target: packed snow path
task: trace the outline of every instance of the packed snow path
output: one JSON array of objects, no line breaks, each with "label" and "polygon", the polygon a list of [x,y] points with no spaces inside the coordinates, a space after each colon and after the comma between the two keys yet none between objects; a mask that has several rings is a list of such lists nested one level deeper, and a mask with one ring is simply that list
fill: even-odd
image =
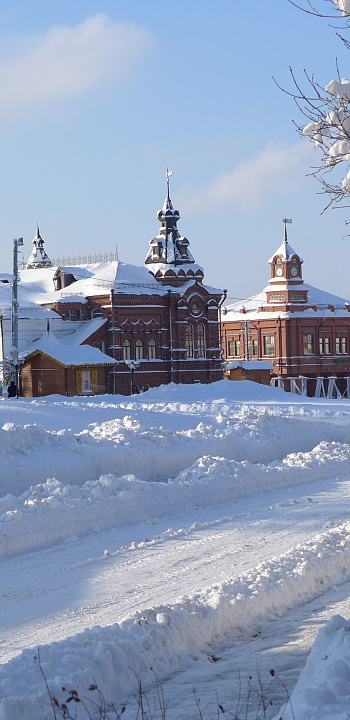
[{"label": "packed snow path", "polygon": [[[0,481],[2,485],[0,504],[0,628],[1,661],[14,660],[0,667],[0,720],[20,718],[16,681],[20,675],[22,696],[41,696],[32,668],[34,651],[21,653],[23,649],[55,643],[42,653],[47,673],[73,679],[78,661],[91,666],[96,677],[96,648],[119,646],[119,633],[151,632],[141,643],[139,657],[136,644],[127,662],[142,675],[139,662],[147,646],[152,663],[167,676],[187,665],[185,660],[240,637],[250,638],[275,619],[350,577],[349,497],[350,493],[350,403],[346,401],[309,401],[248,383],[221,383],[209,387],[163,388],[134,399],[107,398],[79,399],[50,398],[39,401],[0,401],[3,428],[0,432]],[[172,633],[172,656],[152,643],[159,630]],[[124,692],[132,691],[135,678],[118,670]],[[115,697],[122,689],[106,679],[105,695]],[[187,608],[197,617],[201,629],[193,630]],[[98,625],[103,628],[86,637],[84,630]],[[61,659],[78,652],[71,666]],[[75,641],[65,646],[66,638],[77,633]],[[240,596],[240,613],[236,618],[234,608]],[[107,629],[118,621],[122,630]],[[121,642],[126,652],[128,634]],[[180,636],[189,635],[190,647]],[[145,682],[152,680],[145,671]]]},{"label": "packed snow path", "polygon": [[171,526],[165,521],[89,534],[81,539],[74,536],[61,545],[1,560],[1,587],[0,624],[1,628],[0,661],[5,662],[26,647],[33,647],[62,639],[95,625],[107,626],[153,606],[176,602],[184,595],[191,595],[225,580],[232,579],[257,566],[260,562],[288,552],[290,548],[349,518],[347,504],[350,493],[350,480],[337,482],[333,479],[329,484],[315,482],[294,488],[259,494],[253,501],[244,499],[225,507],[225,516],[222,508],[191,511],[191,516],[173,517]]}]

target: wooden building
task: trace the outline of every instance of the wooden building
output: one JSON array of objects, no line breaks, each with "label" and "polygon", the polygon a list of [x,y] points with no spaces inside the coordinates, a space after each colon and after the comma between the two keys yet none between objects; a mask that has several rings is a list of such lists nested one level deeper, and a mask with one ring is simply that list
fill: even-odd
[{"label": "wooden building", "polygon": [[69,396],[102,394],[107,392],[108,384],[108,375],[115,363],[113,359],[105,355],[99,350],[86,345],[69,347],[62,346],[52,334],[48,333],[46,338],[37,344],[37,348],[32,351],[25,357],[21,372],[20,394],[25,397],[36,397],[57,394]]},{"label": "wooden building", "polygon": [[273,369],[273,365],[272,363],[259,360],[255,361],[251,360],[236,360],[227,362],[224,373],[224,377],[229,380],[242,381],[247,380],[261,384],[269,385]]}]

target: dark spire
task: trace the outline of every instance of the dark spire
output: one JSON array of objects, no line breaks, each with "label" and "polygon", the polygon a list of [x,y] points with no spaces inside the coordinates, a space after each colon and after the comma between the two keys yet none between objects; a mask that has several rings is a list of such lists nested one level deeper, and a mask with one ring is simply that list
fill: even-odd
[{"label": "dark spire", "polygon": [[167,167],[166,176],[167,190],[165,200],[162,209],[158,212],[157,217],[161,224],[158,236],[150,241],[150,249],[145,261],[146,264],[166,264],[174,266],[180,266],[186,263],[194,263],[194,260],[188,248],[189,242],[186,237],[181,236],[177,227],[177,223],[180,218],[179,211],[174,209],[170,196],[170,178],[173,174]]}]

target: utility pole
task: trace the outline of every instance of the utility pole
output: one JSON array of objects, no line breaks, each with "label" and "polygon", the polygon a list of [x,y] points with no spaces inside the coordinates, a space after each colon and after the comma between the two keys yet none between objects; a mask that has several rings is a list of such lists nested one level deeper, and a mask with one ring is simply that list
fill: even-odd
[{"label": "utility pole", "polygon": [[12,345],[10,353],[12,360],[11,364],[12,366],[12,376],[15,382],[18,396],[18,357],[19,353],[18,342],[18,247],[23,246],[23,238],[13,239],[13,272],[12,295]]},{"label": "utility pole", "polygon": [[169,319],[169,338],[170,360],[170,382],[173,383],[174,376],[173,359],[173,337],[172,318],[171,289],[168,290],[168,297]]}]

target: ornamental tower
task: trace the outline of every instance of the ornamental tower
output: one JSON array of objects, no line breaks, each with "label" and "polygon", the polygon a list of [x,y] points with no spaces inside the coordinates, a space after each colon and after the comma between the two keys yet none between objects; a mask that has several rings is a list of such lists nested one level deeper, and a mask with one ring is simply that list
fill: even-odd
[{"label": "ornamental tower", "polygon": [[36,234],[32,242],[33,244],[33,249],[28,260],[26,265],[26,269],[32,269],[52,267],[52,264],[44,248],[44,242],[40,234],[39,229],[38,222]]},{"label": "ornamental tower", "polygon": [[163,207],[157,214],[158,219],[161,223],[159,234],[149,242],[150,247],[145,262],[147,269],[163,284],[179,286],[188,280],[195,279],[199,282],[202,282],[204,276],[203,269],[197,265],[189,249],[189,242],[186,237],[181,236],[177,227],[177,223],[180,218],[179,211],[174,209],[170,196],[169,179],[173,172],[167,170],[166,176],[167,184],[167,195]]},{"label": "ornamental tower", "polygon": [[275,305],[276,303],[291,304],[307,303],[308,298],[308,291],[304,286],[304,282],[302,276],[302,266],[303,260],[293,249],[288,242],[287,231],[287,223],[293,222],[285,218],[283,221],[285,226],[284,231],[284,240],[269,261],[271,268],[271,277],[269,281],[269,286],[266,288],[267,302]]}]

